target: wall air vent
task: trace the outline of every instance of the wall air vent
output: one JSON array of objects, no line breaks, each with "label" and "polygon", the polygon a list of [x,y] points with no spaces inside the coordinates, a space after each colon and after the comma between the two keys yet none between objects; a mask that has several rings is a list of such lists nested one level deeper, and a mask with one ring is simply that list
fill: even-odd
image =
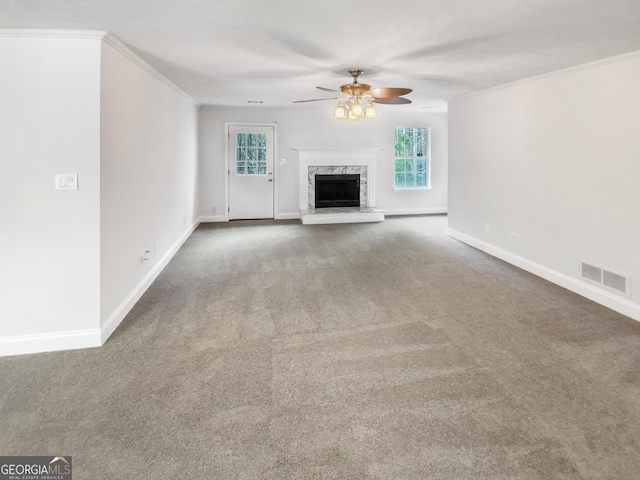
[{"label": "wall air vent", "polygon": [[605,270],[603,273],[603,285],[618,291],[622,293],[627,294],[627,285],[630,283],[628,278],[624,276],[611,272]]},{"label": "wall air vent", "polygon": [[583,261],[582,266],[582,277],[595,282],[600,283],[602,282],[602,269],[585,263]]},{"label": "wall air vent", "polygon": [[582,277],[608,289],[613,290],[626,296],[630,296],[631,277],[623,275],[606,270],[600,267],[582,262]]}]

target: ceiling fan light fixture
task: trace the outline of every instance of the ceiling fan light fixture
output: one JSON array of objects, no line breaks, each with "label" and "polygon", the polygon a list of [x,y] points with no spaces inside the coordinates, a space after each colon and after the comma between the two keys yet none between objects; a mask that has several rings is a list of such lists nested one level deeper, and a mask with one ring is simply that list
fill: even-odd
[{"label": "ceiling fan light fixture", "polygon": [[369,102],[365,109],[364,118],[369,119],[377,118],[377,111],[374,105],[370,102]]},{"label": "ceiling fan light fixture", "polygon": [[334,119],[346,119],[347,117],[347,108],[343,103],[339,103],[334,109]]},{"label": "ceiling fan light fixture", "polygon": [[333,112],[334,119],[338,119],[357,120],[361,117],[369,119],[377,118],[377,110],[373,103],[394,105],[411,104],[410,100],[401,96],[412,92],[409,88],[392,87],[384,88],[373,88],[369,85],[364,83],[359,83],[357,78],[365,72],[358,69],[353,69],[348,71],[353,78],[353,83],[343,85],[336,89],[317,86],[318,89],[340,95],[339,97],[302,100],[295,101],[292,103],[301,103],[331,100],[339,100],[338,105],[334,107]]},{"label": "ceiling fan light fixture", "polygon": [[358,99],[355,99],[353,104],[351,106],[350,110],[355,116],[360,117],[364,115],[364,109],[361,103],[360,103]]}]

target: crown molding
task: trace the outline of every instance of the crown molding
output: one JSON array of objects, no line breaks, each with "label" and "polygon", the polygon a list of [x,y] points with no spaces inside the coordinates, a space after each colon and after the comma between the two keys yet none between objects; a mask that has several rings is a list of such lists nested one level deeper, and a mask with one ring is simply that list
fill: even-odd
[{"label": "crown molding", "polygon": [[448,103],[453,103],[459,100],[496,91],[507,88],[520,86],[539,81],[578,72],[597,68],[611,64],[618,63],[631,60],[640,59],[640,50],[619,55],[561,69],[499,85],[492,87],[463,94],[452,99]]},{"label": "crown molding", "polygon": [[63,30],[41,29],[0,29],[0,37],[29,38],[59,38],[99,40],[109,45],[158,80],[167,86],[183,96],[196,106],[201,106],[198,102],[163,75],[135,53],[121,41],[111,33],[105,31],[83,30]]},{"label": "crown molding", "polygon": [[71,30],[39,29],[0,29],[0,37],[36,38],[65,38],[88,39],[95,39],[102,40],[107,35],[107,31],[83,30]]},{"label": "crown molding", "polygon": [[106,31],[101,40],[115,49],[130,60],[155,78],[182,95],[196,106],[201,106],[197,101],[150,65],[116,37]]}]

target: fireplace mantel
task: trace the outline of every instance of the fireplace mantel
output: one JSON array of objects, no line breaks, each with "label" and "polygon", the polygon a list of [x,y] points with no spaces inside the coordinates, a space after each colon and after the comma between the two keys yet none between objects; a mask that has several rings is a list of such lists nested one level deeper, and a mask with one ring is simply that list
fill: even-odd
[{"label": "fireplace mantel", "polygon": [[309,167],[318,166],[366,166],[368,179],[367,204],[368,207],[375,207],[376,203],[375,190],[375,177],[376,155],[380,148],[327,148],[305,147],[293,147],[299,154],[299,185],[299,206],[300,210],[304,210],[309,207],[308,184],[308,175]]}]

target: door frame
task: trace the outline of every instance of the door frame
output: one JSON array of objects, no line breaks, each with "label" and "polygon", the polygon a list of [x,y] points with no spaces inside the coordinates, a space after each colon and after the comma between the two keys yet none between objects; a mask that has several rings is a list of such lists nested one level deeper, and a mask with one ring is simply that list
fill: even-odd
[{"label": "door frame", "polygon": [[274,219],[278,217],[276,208],[278,204],[277,173],[277,163],[276,158],[278,150],[278,144],[277,139],[278,137],[277,122],[270,123],[252,122],[225,122],[225,170],[227,173],[225,176],[225,195],[224,218],[225,223],[229,221],[230,193],[229,183],[230,171],[229,159],[230,135],[230,127],[235,126],[243,126],[272,127],[273,129],[273,194],[273,209]]}]

